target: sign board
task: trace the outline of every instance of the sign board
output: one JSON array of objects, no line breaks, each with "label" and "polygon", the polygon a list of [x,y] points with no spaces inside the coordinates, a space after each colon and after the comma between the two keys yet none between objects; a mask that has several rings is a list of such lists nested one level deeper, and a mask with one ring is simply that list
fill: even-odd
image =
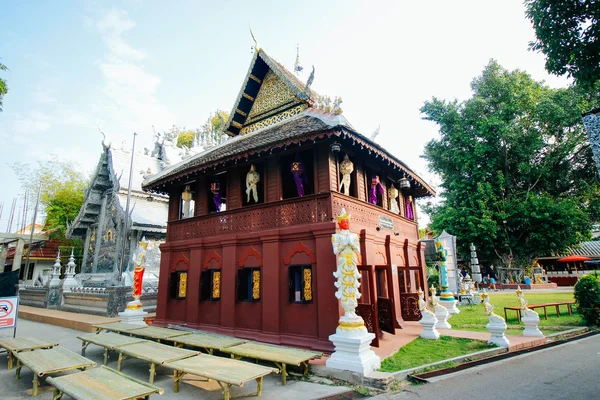
[{"label": "sign board", "polygon": [[388,229],[393,230],[394,228],[394,223],[392,218],[385,216],[379,216],[379,225],[381,229]]},{"label": "sign board", "polygon": [[0,329],[7,328],[16,328],[17,319],[18,313],[18,297],[0,297]]}]

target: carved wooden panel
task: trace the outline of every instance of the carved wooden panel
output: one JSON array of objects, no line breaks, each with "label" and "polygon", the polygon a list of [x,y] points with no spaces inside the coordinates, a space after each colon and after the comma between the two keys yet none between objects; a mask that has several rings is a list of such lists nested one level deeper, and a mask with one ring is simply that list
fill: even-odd
[{"label": "carved wooden panel", "polygon": [[328,207],[327,195],[318,195],[299,198],[277,204],[268,204],[263,207],[248,210],[240,209],[177,221],[170,222],[168,228],[168,241],[174,241],[185,240],[231,233],[260,231],[269,229],[323,222],[329,222],[331,218]]},{"label": "carved wooden panel", "polygon": [[393,307],[391,299],[386,298],[382,297],[378,297],[377,305],[378,311],[379,326],[381,330],[395,335],[393,316],[392,306]]},{"label": "carved wooden panel", "polygon": [[375,332],[376,322],[375,324],[375,319],[377,315],[374,304],[358,304],[356,311],[356,314],[362,317],[368,332],[375,333],[375,339],[370,344],[375,347],[379,347],[378,332]]},{"label": "carved wooden panel", "polygon": [[422,317],[418,304],[418,293],[402,293],[400,297],[401,301],[401,305],[402,317],[405,321],[419,321]]}]

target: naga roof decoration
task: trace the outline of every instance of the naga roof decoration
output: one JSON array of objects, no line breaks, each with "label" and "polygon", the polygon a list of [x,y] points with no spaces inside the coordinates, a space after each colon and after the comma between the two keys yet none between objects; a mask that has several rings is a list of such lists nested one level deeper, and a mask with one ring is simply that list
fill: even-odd
[{"label": "naga roof decoration", "polygon": [[267,55],[263,49],[257,48],[254,54],[245,79],[224,129],[232,138],[221,144],[191,157],[160,172],[146,179],[142,185],[144,190],[166,194],[170,185],[178,180],[192,178],[194,174],[212,169],[222,168],[228,163],[236,163],[241,159],[254,155],[269,154],[275,149],[321,139],[334,138],[348,146],[353,146],[387,162],[390,168],[399,170],[400,174],[414,183],[415,197],[435,195],[435,191],[406,165],[372,140],[357,132],[342,114],[341,104],[343,99],[336,97],[333,101],[327,96],[320,96],[307,85],[300,82],[293,74]]}]

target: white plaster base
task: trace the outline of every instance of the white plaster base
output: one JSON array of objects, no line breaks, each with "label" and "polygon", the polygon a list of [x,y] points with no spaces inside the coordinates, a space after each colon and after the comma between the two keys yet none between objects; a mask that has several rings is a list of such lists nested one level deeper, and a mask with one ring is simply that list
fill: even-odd
[{"label": "white plaster base", "polygon": [[356,372],[366,375],[381,367],[381,359],[371,350],[370,345],[371,341],[375,338],[375,334],[365,331],[342,331],[338,329],[335,334],[329,336],[329,340],[335,345],[335,351],[326,362],[326,367],[336,369]]},{"label": "white plaster base", "polygon": [[490,322],[486,325],[486,329],[487,329],[491,332],[491,336],[487,343],[493,343],[500,347],[507,348],[509,347],[509,342],[504,333],[506,331],[507,327],[506,323],[502,321],[503,322]]},{"label": "white plaster base", "polygon": [[[120,322],[138,325],[147,325],[143,318],[149,313],[144,311],[140,308],[134,310],[125,308],[125,311],[119,313]],[[141,305],[138,299],[128,303],[128,306],[133,305]]]},{"label": "white plaster base", "polygon": [[525,328],[522,335],[529,337],[544,337],[543,333],[539,330],[538,326],[539,322],[539,315],[535,312],[530,310],[530,314],[522,317],[521,319],[525,326]]},{"label": "white plaster base", "polygon": [[444,298],[440,298],[439,300],[440,304],[444,306],[450,314],[459,314],[460,312],[456,305],[459,302],[455,299],[449,300],[445,300]]},{"label": "white plaster base", "polygon": [[441,305],[438,305],[434,307],[435,313],[435,315],[438,321],[435,326],[435,328],[440,329],[451,329],[451,325],[448,322],[450,315],[448,311],[445,307]]},{"label": "white plaster base", "polygon": [[422,317],[419,323],[423,326],[423,330],[419,337],[426,339],[437,340],[440,335],[436,328],[436,324],[439,322],[435,315],[431,311],[422,312]]}]

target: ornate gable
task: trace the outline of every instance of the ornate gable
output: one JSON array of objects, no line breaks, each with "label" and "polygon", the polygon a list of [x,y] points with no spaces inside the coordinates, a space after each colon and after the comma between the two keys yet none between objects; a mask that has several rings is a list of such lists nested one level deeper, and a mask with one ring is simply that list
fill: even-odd
[{"label": "ornate gable", "polygon": [[233,136],[249,133],[287,119],[302,112],[312,104],[315,93],[281,65],[272,59],[261,49],[255,53],[250,65],[248,72],[224,130],[228,135]]}]

